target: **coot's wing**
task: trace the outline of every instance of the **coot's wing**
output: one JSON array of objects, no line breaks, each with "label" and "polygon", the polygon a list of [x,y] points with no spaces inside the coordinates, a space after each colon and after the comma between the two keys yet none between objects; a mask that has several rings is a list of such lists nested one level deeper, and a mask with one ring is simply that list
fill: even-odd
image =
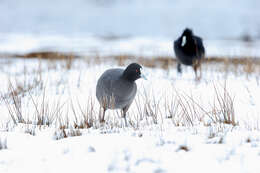
[{"label": "coot's wing", "polygon": [[96,89],[96,95],[98,99],[102,104],[106,104],[110,103],[110,99],[113,97],[114,81],[118,79],[120,74],[122,74],[122,71],[124,70],[118,69],[111,69],[106,71],[101,75],[101,76],[98,81]]},{"label": "coot's wing", "polygon": [[205,55],[205,48],[204,47],[202,38],[198,37],[199,36],[194,36],[195,41],[196,40],[198,54],[202,59]]},{"label": "coot's wing", "polygon": [[133,82],[125,81],[124,79],[120,79],[117,81],[113,81],[117,84],[114,85],[113,92],[117,106],[118,108],[122,108],[126,106],[131,104],[136,94],[137,88],[135,82]]},{"label": "coot's wing", "polygon": [[100,93],[100,95],[110,95],[111,89],[112,80],[112,76],[110,75],[111,71],[112,70],[108,70],[104,72],[101,76],[98,81],[97,88],[97,93]]},{"label": "coot's wing", "polygon": [[174,48],[175,55],[177,59],[181,59],[182,55],[183,57],[184,55],[182,51],[181,44],[182,41],[180,36],[178,39],[174,41],[173,46],[173,50]]}]

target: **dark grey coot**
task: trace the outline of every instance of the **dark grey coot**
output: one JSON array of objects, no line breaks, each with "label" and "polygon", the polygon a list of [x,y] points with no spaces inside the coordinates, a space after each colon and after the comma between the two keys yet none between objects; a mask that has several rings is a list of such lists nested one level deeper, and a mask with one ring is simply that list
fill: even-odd
[{"label": "dark grey coot", "polygon": [[[205,54],[205,47],[204,49],[202,38],[199,37],[194,35],[191,29],[187,28],[186,28],[178,39],[174,41],[174,50],[177,60],[177,69],[180,74],[182,72],[181,65],[182,64],[189,66],[192,66],[195,73],[196,79],[200,79],[201,77],[201,60],[204,58]],[[197,71],[198,67],[200,71],[200,75],[198,78]]]},{"label": "dark grey coot", "polygon": [[104,72],[98,80],[96,87],[96,96],[98,101],[99,101],[101,108],[103,108],[103,113],[100,112],[100,122],[104,122],[105,113],[107,109],[121,109],[123,114],[123,117],[125,120],[126,125],[126,113],[128,110],[135,97],[137,90],[137,86],[135,82],[137,79],[141,78],[145,78],[143,74],[141,72],[142,67],[138,64],[137,63],[133,63],[129,65],[128,65],[126,69],[118,69],[120,68],[109,69]]}]

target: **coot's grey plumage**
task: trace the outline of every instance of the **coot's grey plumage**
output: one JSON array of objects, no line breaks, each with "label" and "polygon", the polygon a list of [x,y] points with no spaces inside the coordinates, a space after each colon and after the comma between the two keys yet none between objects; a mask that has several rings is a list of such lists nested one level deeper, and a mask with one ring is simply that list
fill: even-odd
[{"label": "coot's grey plumage", "polygon": [[98,80],[96,87],[96,96],[100,104],[100,105],[103,109],[103,113],[99,121],[104,122],[105,111],[108,109],[121,109],[123,112],[123,116],[125,120],[125,124],[126,122],[126,113],[134,99],[137,91],[137,87],[135,81],[136,80],[142,77],[144,77],[141,73],[141,68],[142,68],[139,64],[135,63],[131,63],[133,64],[128,65],[126,69],[118,69],[120,68],[109,69],[104,72]]},{"label": "coot's grey plumage", "polygon": [[[202,38],[199,37],[194,35],[191,29],[187,28],[186,28],[183,33],[178,39],[174,41],[174,49],[177,60],[178,61],[177,65],[177,69],[181,74],[181,64],[192,66],[194,70],[196,77],[196,79],[198,79],[201,77],[201,60],[204,58],[205,54],[205,47],[204,49]],[[199,68],[200,70],[200,74],[199,78],[198,78],[197,73],[197,69]]]}]

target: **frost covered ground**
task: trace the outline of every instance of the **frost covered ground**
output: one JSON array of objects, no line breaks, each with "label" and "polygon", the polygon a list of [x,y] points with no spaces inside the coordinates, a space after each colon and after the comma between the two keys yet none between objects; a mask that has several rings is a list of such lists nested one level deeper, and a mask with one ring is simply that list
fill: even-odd
[{"label": "frost covered ground", "polygon": [[[138,172],[167,173],[215,172],[260,173],[260,145],[260,66],[259,62],[260,52],[260,21],[259,0],[220,0],[215,2],[204,0],[186,1],[158,0],[74,0],[73,2],[61,0],[15,1],[1,0],[0,5],[0,82],[0,173],[35,172],[51,173],[92,172]],[[95,97],[95,88],[98,77],[108,68],[117,67],[123,68],[133,61],[137,61],[143,66],[147,80],[137,80],[138,93],[127,114],[129,126],[125,127],[119,111],[107,111],[104,125],[98,122],[99,105]],[[185,27],[191,27],[195,33],[203,38],[208,58],[217,59],[203,63],[203,75],[201,81],[195,81],[192,68],[184,68],[182,75],[176,73],[172,43],[181,33]],[[40,52],[51,52],[49,59],[31,58],[17,58],[12,56]],[[68,56],[62,59],[64,53]],[[52,57],[60,54],[59,58]]]},{"label": "frost covered ground", "polygon": [[176,73],[175,64],[166,69],[144,67],[148,80],[137,80],[138,90],[136,98],[127,115],[129,126],[125,127],[118,111],[107,111],[106,124],[99,124],[98,119],[99,106],[95,97],[95,88],[96,82],[101,73],[108,68],[115,67],[124,68],[131,60],[125,60],[120,66],[116,60],[99,60],[92,58],[84,57],[80,59],[66,60],[53,60],[1,58],[1,91],[2,97],[0,107],[1,111],[0,156],[0,172],[8,173],[21,172],[142,172],[225,172],[239,172],[248,173],[259,172],[260,146],[260,127],[259,72],[259,65],[221,64],[203,64],[203,78],[199,81],[195,81],[193,72],[191,68],[184,68],[184,73],[180,75]]},{"label": "frost covered ground", "polygon": [[[21,54],[39,51],[50,51],[67,52],[76,53],[82,55],[97,55],[104,56],[108,55],[129,54],[136,56],[174,56],[173,49],[173,41],[178,37],[170,37],[166,38],[162,37],[131,37],[107,38],[90,35],[86,36],[75,36],[53,35],[22,34],[0,34],[0,53],[7,53],[12,54],[16,53]],[[246,42],[242,40],[214,39],[215,40],[205,39],[204,40],[207,56],[226,56],[230,57],[237,56],[256,57],[260,57],[260,53],[259,49],[260,45],[260,41],[256,39],[250,42]],[[183,32],[180,30],[178,36]],[[197,33],[196,30],[193,32]]]}]

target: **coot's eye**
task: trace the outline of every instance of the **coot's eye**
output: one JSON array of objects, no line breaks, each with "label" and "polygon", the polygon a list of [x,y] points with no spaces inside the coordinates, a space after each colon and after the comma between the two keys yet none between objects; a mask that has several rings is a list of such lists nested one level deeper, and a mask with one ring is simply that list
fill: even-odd
[{"label": "coot's eye", "polygon": [[137,68],[136,70],[137,74],[139,71]]}]

